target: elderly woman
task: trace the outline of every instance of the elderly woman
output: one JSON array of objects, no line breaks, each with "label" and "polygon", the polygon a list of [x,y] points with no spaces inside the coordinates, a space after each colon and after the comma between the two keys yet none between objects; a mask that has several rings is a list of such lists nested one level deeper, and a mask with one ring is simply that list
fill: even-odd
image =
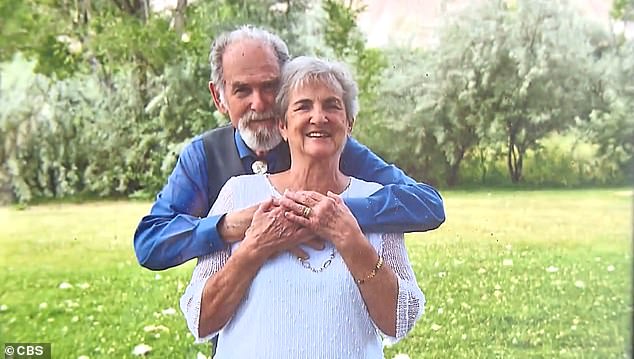
[{"label": "elderly woman", "polygon": [[[200,258],[189,286],[181,299],[181,306],[190,329],[199,342],[219,334],[220,339],[215,358],[383,358],[381,335],[396,340],[404,337],[423,313],[425,298],[418,286],[408,258],[402,233],[363,233],[341,198],[369,196],[381,186],[344,175],[339,168],[340,157],[358,110],[356,85],[347,69],[341,64],[308,57],[298,57],[283,68],[281,89],[277,99],[281,115],[280,130],[290,149],[291,165],[288,171],[272,175],[248,175],[231,178],[224,186],[210,213],[225,213],[260,204],[243,240],[222,251]],[[303,227],[307,238],[316,235],[326,240],[326,250],[318,251],[307,248],[309,259],[296,258],[287,250],[299,244],[284,233],[289,223]]]}]

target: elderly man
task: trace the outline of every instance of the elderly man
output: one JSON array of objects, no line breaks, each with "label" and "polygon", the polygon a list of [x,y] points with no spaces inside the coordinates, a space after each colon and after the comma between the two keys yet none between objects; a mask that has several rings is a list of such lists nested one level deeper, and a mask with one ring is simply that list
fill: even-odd
[{"label": "elderly man", "polygon": [[[163,270],[222,249],[229,243],[241,240],[250,224],[255,207],[227,214],[206,217],[220,189],[230,177],[244,174],[280,172],[289,168],[289,154],[287,144],[281,140],[274,110],[281,68],[289,58],[287,46],[279,37],[256,27],[244,26],[231,32],[222,34],[214,41],[210,54],[211,74],[209,89],[219,111],[230,117],[231,125],[213,130],[195,138],[182,152],[176,165],[165,186],[159,194],[148,215],[142,218],[134,235],[134,245],[139,264],[153,270]],[[346,198],[346,203],[364,231],[371,232],[380,227],[382,231],[409,232],[431,230],[441,225],[445,219],[443,203],[439,193],[429,185],[416,182],[395,166],[388,164],[352,138],[348,138],[341,160],[341,168],[344,173],[368,181],[385,185],[368,198]],[[302,228],[287,229],[285,233],[306,236]],[[286,197],[301,203],[301,196],[290,192]]]}]

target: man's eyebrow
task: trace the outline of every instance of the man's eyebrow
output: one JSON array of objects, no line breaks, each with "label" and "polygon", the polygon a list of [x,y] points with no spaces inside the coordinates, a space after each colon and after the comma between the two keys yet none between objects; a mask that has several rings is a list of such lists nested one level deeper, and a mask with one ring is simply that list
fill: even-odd
[{"label": "man's eyebrow", "polygon": [[235,81],[230,84],[232,88],[241,87],[247,86],[247,84],[243,82],[239,81]]},{"label": "man's eyebrow", "polygon": [[275,85],[279,84],[280,79],[275,78],[275,79],[266,80],[261,83],[266,86],[267,85]]}]

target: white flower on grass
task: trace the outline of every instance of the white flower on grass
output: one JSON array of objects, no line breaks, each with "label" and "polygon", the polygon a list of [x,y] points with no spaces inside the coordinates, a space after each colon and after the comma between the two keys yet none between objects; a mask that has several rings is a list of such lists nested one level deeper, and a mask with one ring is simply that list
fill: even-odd
[{"label": "white flower on grass", "polygon": [[156,274],[154,278],[155,280],[159,280],[163,277],[159,274]]},{"label": "white flower on grass", "polygon": [[61,282],[63,283],[60,283],[58,288],[61,289],[69,289],[74,287],[69,283],[67,282]]},{"label": "white flower on grass", "polygon": [[86,289],[90,287],[90,285],[88,283],[84,282],[85,283],[81,283],[77,285],[80,289]]},{"label": "white flower on grass", "polygon": [[433,323],[431,327],[431,328],[433,331],[437,331],[441,329],[443,327],[435,323]]},{"label": "white flower on grass", "polygon": [[467,339],[467,335],[466,334],[462,334],[462,338],[461,336],[462,340],[466,340]]},{"label": "white flower on grass", "polygon": [[609,272],[613,272],[615,269],[616,268],[612,265],[608,265],[607,267],[607,271]]},{"label": "white flower on grass", "polygon": [[502,263],[503,266],[513,266],[513,260],[511,259],[504,259]]},{"label": "white flower on grass", "polygon": [[209,357],[205,356],[203,353],[199,352],[198,352],[196,356],[196,359],[209,359]]},{"label": "white flower on grass", "polygon": [[89,359],[89,357],[85,355],[81,355],[76,359]]},{"label": "white flower on grass", "polygon": [[148,353],[152,350],[152,347],[148,345],[144,344],[140,344],[136,346],[135,346],[132,352],[133,355],[138,356],[142,356]]},{"label": "white flower on grass", "polygon": [[547,267],[546,270],[547,272],[552,273],[558,272],[559,268],[556,267],[551,265],[552,266]]},{"label": "white flower on grass", "polygon": [[150,332],[161,331],[169,332],[169,328],[166,327],[162,325],[149,325],[147,326],[146,326],[142,329],[146,332]]},{"label": "white flower on grass", "polygon": [[441,278],[445,277],[447,273],[445,272],[440,272],[439,271],[438,276]]},{"label": "white flower on grass", "polygon": [[576,281],[575,282],[575,287],[583,289],[584,287],[585,289],[585,283],[583,281],[579,280],[578,280]]},{"label": "white flower on grass", "polygon": [[49,305],[45,302],[43,302],[39,304],[39,309],[42,310],[47,308],[48,306]]},{"label": "white flower on grass", "polygon": [[175,309],[170,307],[170,308],[165,309],[160,312],[164,315],[174,315],[176,314],[176,310]]},{"label": "white flower on grass", "polygon": [[444,313],[444,309],[441,307],[442,308],[438,308],[437,311],[438,314],[442,314]]},{"label": "white flower on grass", "polygon": [[74,323],[79,321],[79,317],[77,316],[73,316],[71,320],[71,322],[72,322]]},{"label": "white flower on grass", "polygon": [[393,358],[394,359],[410,359],[409,355],[408,355],[404,353],[400,353],[396,354]]},{"label": "white flower on grass", "polygon": [[1,305],[0,306],[0,312],[4,312],[8,310],[8,306],[4,304],[3,304]]},{"label": "white flower on grass", "polygon": [[480,268],[478,271],[479,274],[483,274],[486,273],[486,269],[484,268]]}]

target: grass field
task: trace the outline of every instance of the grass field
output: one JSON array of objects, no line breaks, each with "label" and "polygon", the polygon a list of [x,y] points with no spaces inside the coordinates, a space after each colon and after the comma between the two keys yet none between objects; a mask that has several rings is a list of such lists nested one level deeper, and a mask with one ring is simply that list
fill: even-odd
[{"label": "grass field", "polygon": [[[448,220],[438,231],[408,236],[407,243],[411,260],[428,302],[425,314],[408,338],[385,350],[387,359],[402,353],[412,358],[631,358],[632,276],[632,192],[624,190],[444,192]],[[136,345],[145,344],[153,348],[147,356],[158,358],[196,358],[199,353],[208,354],[208,346],[194,345],[178,307],[178,300],[188,282],[193,262],[165,272],[152,272],[138,267],[133,253],[132,234],[137,222],[149,209],[149,203],[129,202],[101,202],[84,204],[59,204],[35,206],[22,210],[0,207],[0,342],[52,342],[53,358],[130,358]]]}]

